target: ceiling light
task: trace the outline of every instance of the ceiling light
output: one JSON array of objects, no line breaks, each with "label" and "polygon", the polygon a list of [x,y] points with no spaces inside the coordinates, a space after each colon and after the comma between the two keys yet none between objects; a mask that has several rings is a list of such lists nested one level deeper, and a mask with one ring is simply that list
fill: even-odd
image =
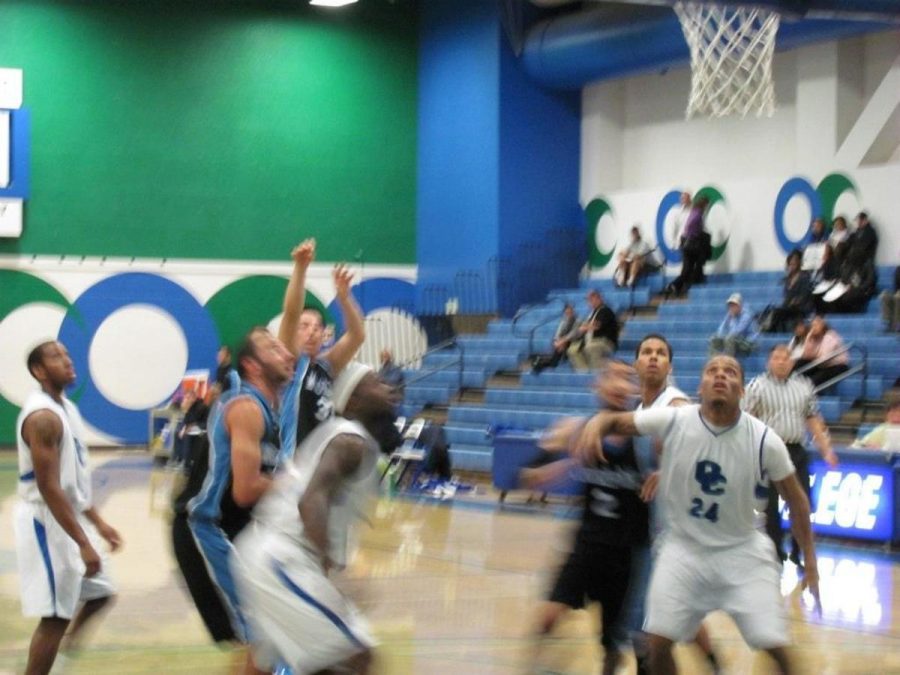
[{"label": "ceiling light", "polygon": [[309,4],[314,6],[333,7],[340,7],[357,2],[357,0],[310,0]]}]

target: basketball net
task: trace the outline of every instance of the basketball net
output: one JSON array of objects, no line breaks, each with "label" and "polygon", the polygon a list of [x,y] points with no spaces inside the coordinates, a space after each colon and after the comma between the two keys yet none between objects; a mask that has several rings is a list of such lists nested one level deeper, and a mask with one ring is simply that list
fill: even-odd
[{"label": "basketball net", "polygon": [[775,99],[771,69],[776,35],[779,24],[779,15],[773,11],[749,7],[732,7],[694,2],[677,2],[674,7],[690,50],[692,72],[690,97],[685,117],[701,116],[716,117],[753,114],[758,117],[773,115],[775,107]]}]

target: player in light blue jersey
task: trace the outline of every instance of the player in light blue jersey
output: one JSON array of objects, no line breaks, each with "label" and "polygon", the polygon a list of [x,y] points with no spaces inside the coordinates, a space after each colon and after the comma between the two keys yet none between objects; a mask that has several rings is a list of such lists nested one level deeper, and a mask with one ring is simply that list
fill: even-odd
[{"label": "player in light blue jersey", "polygon": [[295,450],[316,426],[333,415],[332,388],[333,381],[353,358],[365,339],[365,327],[362,313],[349,290],[354,277],[344,265],[336,265],[332,273],[338,302],[345,322],[345,332],[332,347],[322,353],[325,327],[322,315],[316,309],[304,308],[306,273],[315,256],[315,239],[307,239],[292,250],[294,267],[284,298],[284,311],[278,334],[280,339],[298,361],[293,378],[282,395],[281,426],[281,444],[285,459],[290,458]]},{"label": "player in light blue jersey", "polygon": [[237,367],[241,380],[240,388],[228,392],[214,409],[209,422],[209,467],[202,489],[188,504],[190,527],[213,583],[217,586],[232,623],[235,634],[239,639],[247,640],[246,622],[242,613],[229,566],[229,560],[233,553],[231,541],[250,519],[250,509],[272,485],[271,475],[278,463],[279,453],[278,393],[293,374],[293,359],[283,344],[264,328],[258,327],[249,332],[237,354]]}]

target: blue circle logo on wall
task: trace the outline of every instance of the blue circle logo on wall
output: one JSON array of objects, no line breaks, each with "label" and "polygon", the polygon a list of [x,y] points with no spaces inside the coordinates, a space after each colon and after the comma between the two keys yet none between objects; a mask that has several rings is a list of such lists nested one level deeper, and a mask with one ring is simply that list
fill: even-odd
[{"label": "blue circle logo on wall", "polygon": [[218,347],[218,338],[214,322],[197,300],[178,284],[159,276],[146,273],[123,273],[106,278],[91,287],[75,300],[67,313],[60,328],[59,340],[67,346],[77,374],[74,387],[80,394],[78,404],[85,418],[99,430],[126,442],[143,441],[147,434],[147,411],[125,408],[109,400],[92,380],[90,372],[89,351],[95,334],[105,320],[115,312],[131,305],[147,305],[161,310],[170,316],[180,327],[187,341],[187,369],[209,369]]},{"label": "blue circle logo on wall", "polygon": [[[777,240],[784,253],[803,247],[809,242],[812,219],[823,218],[828,225],[834,217],[835,206],[839,198],[847,192],[857,195],[857,188],[849,177],[840,173],[828,174],[815,188],[807,179],[798,176],[787,179],[777,196],[774,209],[773,220]],[[788,205],[797,196],[807,201],[811,215],[810,222],[802,237],[796,240],[790,238],[786,232],[785,213]]]},{"label": "blue circle logo on wall", "polygon": [[682,262],[682,254],[680,249],[670,247],[666,239],[666,221],[670,212],[680,204],[680,197],[683,191],[677,190],[672,190],[665,194],[660,202],[656,218],[656,239],[658,248],[663,254],[666,261],[671,264],[676,264]]}]

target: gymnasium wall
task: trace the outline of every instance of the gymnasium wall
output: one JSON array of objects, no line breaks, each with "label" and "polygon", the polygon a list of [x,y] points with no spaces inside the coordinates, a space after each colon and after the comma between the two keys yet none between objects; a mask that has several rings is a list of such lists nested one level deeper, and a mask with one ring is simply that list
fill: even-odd
[{"label": "gymnasium wall", "polygon": [[[781,269],[786,253],[803,240],[813,215],[852,217],[867,209],[880,237],[879,264],[896,264],[900,259],[900,212],[896,207],[896,190],[900,182],[900,32],[887,32],[844,41],[819,44],[775,56],[774,73],[778,109],[772,118],[683,119],[690,86],[690,71],[686,68],[588,86],[583,91],[582,143],[580,199],[583,207],[600,198],[611,208],[592,208],[589,226],[604,260],[614,260],[614,250],[625,244],[631,225],[639,223],[647,240],[662,243],[673,266],[680,260],[672,234],[678,192],[711,188],[716,197],[707,222],[718,254],[715,270]],[[594,273],[609,277],[615,265],[605,262]]]},{"label": "gymnasium wall", "polygon": [[[147,410],[167,401],[180,384],[186,370],[205,370],[214,375],[216,353],[220,344],[235,346],[253,325],[266,325],[276,332],[280,322],[283,296],[291,266],[284,263],[232,263],[193,261],[148,262],[125,259],[62,259],[44,256],[20,261],[0,260],[0,420],[0,444],[15,443],[14,425],[19,406],[37,385],[24,365],[28,351],[40,341],[58,338],[68,346],[78,377],[69,394],[78,404],[89,427],[89,441],[96,444],[146,443],[148,432]],[[426,335],[412,314],[413,285],[409,268],[396,266],[353,266],[357,279],[352,292],[367,318],[367,343],[358,358],[377,366],[379,349],[390,346],[402,361],[421,353]],[[335,300],[330,265],[314,263],[307,276],[306,306],[318,308],[341,333],[340,313]]]},{"label": "gymnasium wall", "polygon": [[[142,2],[5,2],[0,5],[0,66],[24,70],[24,105],[30,117],[30,184],[21,239],[0,239],[0,444],[12,444],[18,407],[35,384],[24,367],[25,356],[34,343],[59,336],[74,356],[79,379],[71,393],[82,409],[94,444],[141,443],[147,438],[147,409],[168,400],[186,370],[213,368],[219,343],[234,343],[253,324],[277,324],[289,268],[288,252],[303,236],[317,237],[319,264],[310,272],[308,303],[331,310],[333,292],[328,261],[351,260],[356,276],[354,292],[367,315],[370,339],[360,357],[375,364],[379,347],[390,346],[404,359],[421,352],[425,334],[412,316],[415,251],[417,61],[417,14],[411,1],[372,0],[336,13],[291,1],[182,2],[154,0]],[[340,331],[340,315],[328,312]]]},{"label": "gymnasium wall", "polygon": [[26,204],[25,227],[21,239],[0,239],[0,254],[51,254],[194,259],[281,260],[301,236],[317,236],[322,260],[363,258],[367,263],[413,263],[415,251],[417,16],[412,1],[373,0],[336,12],[308,7],[307,2],[176,0],[66,2],[14,1],[0,3],[0,66],[24,69],[25,105],[31,112],[31,194]]}]

